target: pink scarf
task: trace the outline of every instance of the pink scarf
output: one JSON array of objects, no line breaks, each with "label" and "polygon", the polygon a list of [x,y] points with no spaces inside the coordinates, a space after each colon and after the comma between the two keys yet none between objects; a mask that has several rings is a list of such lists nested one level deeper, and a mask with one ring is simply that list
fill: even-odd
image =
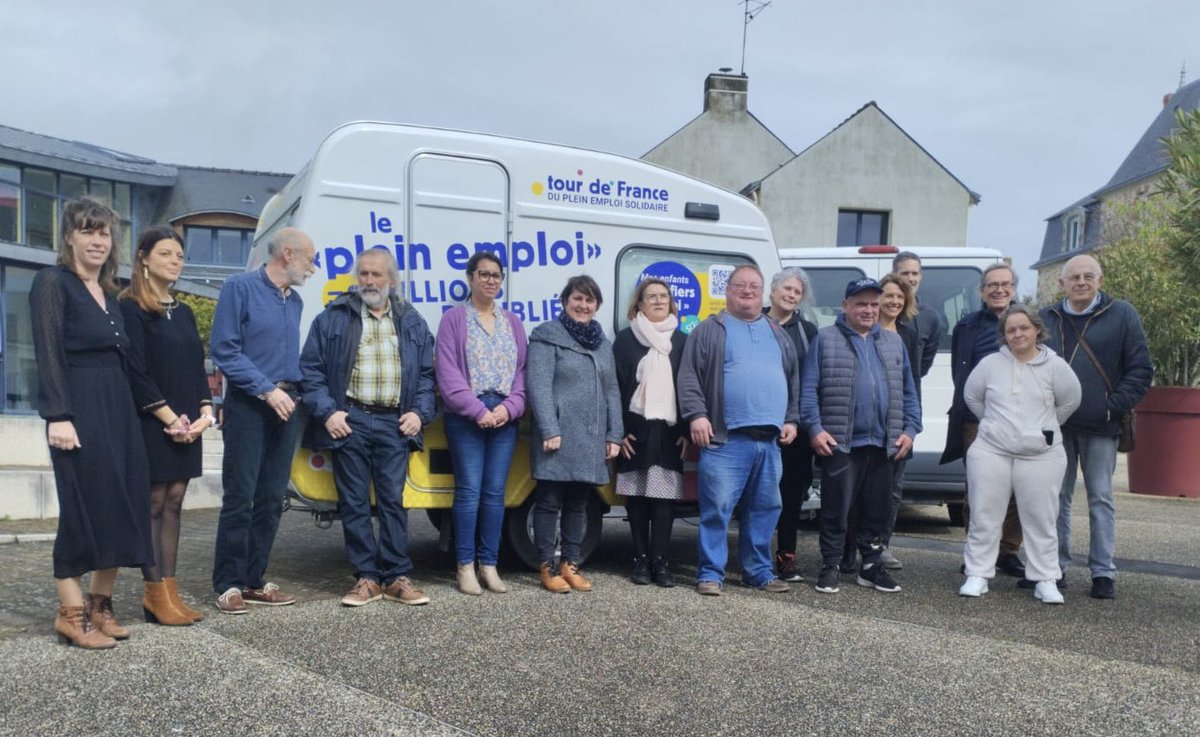
[{"label": "pink scarf", "polygon": [[648,419],[660,419],[673,426],[677,420],[676,394],[670,360],[671,338],[678,325],[678,318],[672,314],[659,323],[650,322],[640,310],[630,325],[633,335],[641,345],[648,347],[648,351],[638,364],[636,371],[637,386],[631,398],[629,410]]}]

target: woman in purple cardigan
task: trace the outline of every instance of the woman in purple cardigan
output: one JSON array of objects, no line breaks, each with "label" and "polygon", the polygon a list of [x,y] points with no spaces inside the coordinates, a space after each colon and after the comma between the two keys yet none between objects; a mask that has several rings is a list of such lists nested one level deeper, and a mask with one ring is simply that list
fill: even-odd
[{"label": "woman in purple cardigan", "polygon": [[[505,485],[518,434],[518,420],[525,410],[525,367],[527,340],[521,320],[495,302],[504,277],[502,265],[492,253],[480,252],[469,258],[466,272],[471,291],[468,301],[444,313],[437,334],[435,372],[445,411],[445,430],[453,462],[455,481],[453,516],[458,587],[464,594],[481,595],[480,580],[494,594],[508,591],[498,575],[496,568],[504,509]],[[476,558],[479,563],[479,578],[475,571]]]}]

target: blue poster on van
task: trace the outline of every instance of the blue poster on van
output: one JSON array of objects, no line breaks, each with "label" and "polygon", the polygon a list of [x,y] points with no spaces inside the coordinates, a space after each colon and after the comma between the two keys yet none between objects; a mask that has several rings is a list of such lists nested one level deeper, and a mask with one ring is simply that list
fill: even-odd
[{"label": "blue poster on van", "polygon": [[677,304],[680,330],[686,334],[691,332],[701,319],[702,299],[701,286],[696,274],[684,265],[671,261],[659,261],[643,270],[638,279],[639,283],[648,278],[658,278],[667,284]]}]

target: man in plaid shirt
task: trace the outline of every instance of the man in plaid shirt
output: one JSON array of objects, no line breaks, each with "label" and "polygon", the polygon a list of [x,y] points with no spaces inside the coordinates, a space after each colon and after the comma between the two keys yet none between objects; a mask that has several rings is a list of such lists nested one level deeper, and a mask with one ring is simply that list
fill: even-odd
[{"label": "man in plaid shirt", "polygon": [[[386,249],[370,249],[359,255],[355,268],[358,287],[332,301],[314,321],[301,357],[305,403],[312,415],[303,444],[315,450],[331,450],[346,548],[357,579],[354,588],[341,599],[345,606],[359,606],[383,599],[410,605],[425,604],[430,600],[408,580],[413,566],[407,552],[407,514],[402,502],[409,453],[422,447],[422,429],[435,415],[433,357],[434,339],[423,317],[394,293],[399,281],[396,258]],[[370,493],[373,481],[379,522],[379,540],[375,538],[371,518]]]}]

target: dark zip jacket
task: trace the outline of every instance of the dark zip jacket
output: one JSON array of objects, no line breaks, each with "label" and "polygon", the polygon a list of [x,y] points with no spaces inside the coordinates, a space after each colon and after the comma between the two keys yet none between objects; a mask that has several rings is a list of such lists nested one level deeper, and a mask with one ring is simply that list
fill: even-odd
[{"label": "dark zip jacket", "polygon": [[[355,292],[349,292],[335,299],[314,320],[300,358],[303,381],[303,400],[311,416],[304,435],[304,447],[314,450],[335,449],[345,443],[344,439],[334,439],[325,429],[325,421],[333,412],[346,409],[346,392],[362,336],[361,297]],[[397,337],[401,366],[401,391],[399,413],[415,412],[425,427],[435,418],[434,377],[433,361],[434,339],[425,321],[410,304],[391,296],[391,314]],[[409,438],[412,449],[421,450],[423,446],[423,431]]]}]

